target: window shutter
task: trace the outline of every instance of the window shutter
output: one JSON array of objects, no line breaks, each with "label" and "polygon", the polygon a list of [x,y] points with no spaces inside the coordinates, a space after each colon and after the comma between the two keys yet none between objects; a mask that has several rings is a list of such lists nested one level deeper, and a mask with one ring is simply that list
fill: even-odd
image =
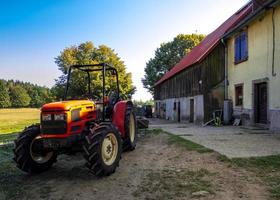
[{"label": "window shutter", "polygon": [[235,62],[238,62],[238,58],[239,46],[238,37],[236,37],[235,40]]},{"label": "window shutter", "polygon": [[237,38],[237,61],[238,63],[241,59],[241,39],[240,34]]},{"label": "window shutter", "polygon": [[239,35],[235,37],[235,45],[234,43],[235,49],[235,63],[237,63],[244,60],[248,57],[248,36],[246,31],[243,32],[239,34]]},{"label": "window shutter", "polygon": [[241,33],[240,38],[240,60],[243,60],[245,57],[245,37],[244,33],[245,32]]},{"label": "window shutter", "polygon": [[244,32],[245,48],[245,56],[247,59],[248,55],[248,33],[246,32]]}]

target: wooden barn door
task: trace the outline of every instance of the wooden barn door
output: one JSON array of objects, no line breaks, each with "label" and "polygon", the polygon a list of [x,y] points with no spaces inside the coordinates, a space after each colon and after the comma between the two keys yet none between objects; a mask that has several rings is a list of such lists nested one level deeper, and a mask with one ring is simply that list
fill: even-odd
[{"label": "wooden barn door", "polygon": [[257,123],[266,124],[267,122],[267,108],[268,104],[267,91],[267,84],[268,83],[264,82],[255,85],[255,96],[254,94],[255,100],[255,122]]},{"label": "wooden barn door", "polygon": [[178,122],[182,121],[181,120],[180,116],[181,118],[181,111],[180,100],[178,103],[178,113],[177,111],[178,115]]},{"label": "wooden barn door", "polygon": [[189,122],[192,123],[194,122],[194,99],[190,99],[190,118]]}]

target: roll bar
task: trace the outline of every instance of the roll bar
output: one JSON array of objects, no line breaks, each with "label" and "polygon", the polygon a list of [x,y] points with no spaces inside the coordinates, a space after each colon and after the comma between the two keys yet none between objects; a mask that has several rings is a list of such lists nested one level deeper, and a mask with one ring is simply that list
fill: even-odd
[{"label": "roll bar", "polygon": [[90,72],[95,72],[102,71],[102,92],[103,98],[102,96],[103,102],[103,111],[105,106],[104,104],[105,98],[105,85],[106,71],[112,71],[116,74],[117,88],[117,98],[119,99],[120,97],[119,92],[120,94],[119,86],[118,71],[113,67],[106,63],[100,63],[98,64],[94,64],[76,65],[72,65],[68,68],[67,77],[66,90],[65,88],[64,101],[65,99],[66,101],[69,88],[71,76],[71,73],[73,69],[77,69],[86,73],[87,73],[88,79],[88,88],[89,96],[91,93],[91,89],[90,85],[91,81]]}]

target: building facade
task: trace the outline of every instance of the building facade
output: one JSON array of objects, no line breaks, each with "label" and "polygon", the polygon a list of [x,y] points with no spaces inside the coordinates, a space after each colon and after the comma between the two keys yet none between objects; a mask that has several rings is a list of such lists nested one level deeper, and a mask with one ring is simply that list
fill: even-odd
[{"label": "building facade", "polygon": [[204,122],[210,119],[212,111],[215,110],[221,109],[223,105],[224,93],[224,48],[222,44],[219,44],[203,61],[185,69],[171,78],[167,80],[162,84],[157,85],[155,89],[155,100],[156,108],[157,115],[168,120],[179,121],[185,121],[199,123]]},{"label": "building facade", "polygon": [[176,65],[159,80],[155,85],[155,115],[158,117],[173,121],[186,122],[184,121],[193,122],[199,124],[204,123],[212,119],[213,112],[218,111],[222,111],[224,98],[225,85],[224,81],[225,75],[225,48],[221,40],[224,34],[252,12],[252,4],[249,3],[228,19],[219,27],[215,31],[210,34],[198,45],[190,52]]},{"label": "building facade", "polygon": [[233,107],[233,117],[241,119],[243,125],[253,125],[260,124],[273,130],[280,129],[280,11],[279,0],[273,1],[264,1],[262,7],[257,8],[254,12],[238,24],[235,29],[225,35],[224,39],[227,45],[227,62],[228,88],[227,86],[228,94],[227,98],[232,101]]}]

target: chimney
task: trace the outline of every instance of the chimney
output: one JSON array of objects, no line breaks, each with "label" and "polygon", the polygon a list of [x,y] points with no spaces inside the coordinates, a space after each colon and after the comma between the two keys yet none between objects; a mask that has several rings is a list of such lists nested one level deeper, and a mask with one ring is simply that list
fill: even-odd
[{"label": "chimney", "polygon": [[263,7],[268,0],[252,0],[253,4],[253,10],[255,11],[260,8]]}]

